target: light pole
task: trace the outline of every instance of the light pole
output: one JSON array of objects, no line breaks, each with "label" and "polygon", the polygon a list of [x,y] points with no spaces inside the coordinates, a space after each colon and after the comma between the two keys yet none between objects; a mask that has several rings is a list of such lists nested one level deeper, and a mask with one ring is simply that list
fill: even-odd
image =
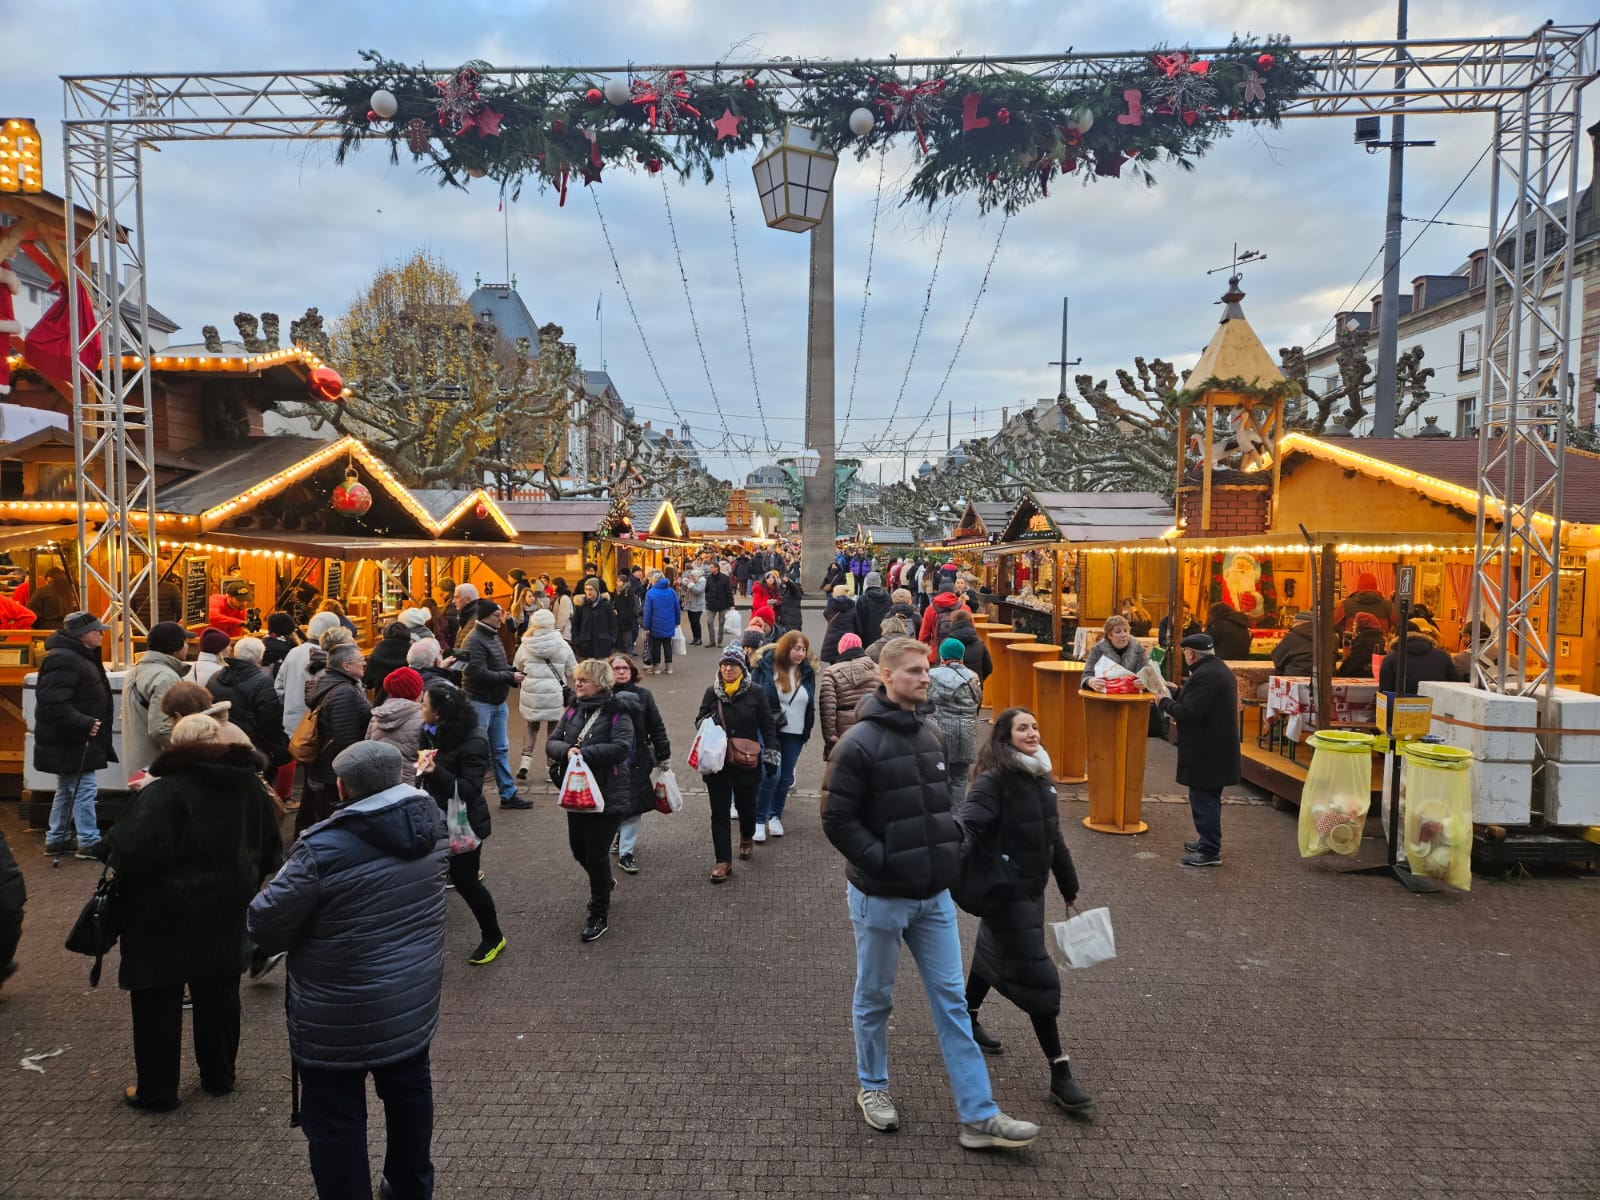
[{"label": "light pole", "polygon": [[835,504],[835,413],[834,256],[832,189],[838,159],[809,129],[788,122],[757,159],[753,169],[766,223],[772,228],[811,233],[807,373],[806,452],[795,459],[802,482],[802,578],[809,587],[819,588],[828,563],[834,558],[837,516]]}]

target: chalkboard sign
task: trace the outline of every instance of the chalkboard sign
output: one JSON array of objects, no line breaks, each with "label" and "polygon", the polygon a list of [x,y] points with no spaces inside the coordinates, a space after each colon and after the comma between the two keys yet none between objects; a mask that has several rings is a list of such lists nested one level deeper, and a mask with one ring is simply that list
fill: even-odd
[{"label": "chalkboard sign", "polygon": [[206,619],[208,604],[208,578],[209,556],[191,556],[185,561],[182,623],[191,626],[201,623]]},{"label": "chalkboard sign", "polygon": [[342,580],[343,568],[344,564],[342,560],[332,560],[327,563],[324,593],[324,599],[341,600]]}]

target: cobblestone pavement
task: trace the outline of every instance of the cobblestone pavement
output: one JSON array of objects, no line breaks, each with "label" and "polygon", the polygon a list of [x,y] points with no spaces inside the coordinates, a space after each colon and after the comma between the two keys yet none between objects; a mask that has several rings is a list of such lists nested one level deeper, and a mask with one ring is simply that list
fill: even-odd
[{"label": "cobblestone pavement", "polygon": [[[549,787],[533,787],[534,811],[499,813],[483,858],[511,947],[489,968],[466,964],[476,933],[464,904],[451,898],[443,1016],[434,1051],[440,1196],[529,1197],[719,1195],[1206,1198],[1600,1196],[1600,1140],[1595,1123],[1600,887],[1593,878],[1476,883],[1472,894],[1414,897],[1390,882],[1341,876],[1334,863],[1297,859],[1292,817],[1249,802],[1225,809],[1226,865],[1199,873],[1178,867],[1187,808],[1158,798],[1148,804],[1149,834],[1119,839],[1082,830],[1083,802],[1068,797],[1062,811],[1089,905],[1111,906],[1120,957],[1064,980],[1066,1046],[1101,1110],[1093,1126],[1069,1122],[1046,1102],[1047,1072],[1025,1017],[996,996],[984,1019],[1007,1047],[989,1066],[1002,1107],[1045,1126],[1033,1149],[997,1157],[963,1152],[924,997],[906,956],[891,1034],[892,1088],[904,1122],[899,1134],[874,1134],[857,1116],[849,1006],[854,964],[841,861],[822,837],[816,806],[822,759],[813,741],[786,817],[787,833],[713,889],[705,793],[690,791],[683,814],[646,817],[638,876],[620,876],[609,935],[591,947],[579,943],[585,891]],[[86,962],[59,947],[96,874],[72,859],[54,871],[8,805],[3,822],[23,861],[31,894],[17,975],[0,992],[0,1196],[20,1198],[310,1196],[304,1139],[290,1126],[282,973],[246,987],[238,1091],[220,1100],[201,1093],[193,1063],[185,1063],[182,1107],[168,1116],[132,1112],[117,1097],[132,1075],[128,1002],[112,983],[89,991]],[[671,678],[655,678],[680,763],[713,653],[696,649]],[[1170,748],[1152,740],[1147,791],[1172,795]],[[61,1048],[39,1074],[19,1068],[23,1054]]]}]

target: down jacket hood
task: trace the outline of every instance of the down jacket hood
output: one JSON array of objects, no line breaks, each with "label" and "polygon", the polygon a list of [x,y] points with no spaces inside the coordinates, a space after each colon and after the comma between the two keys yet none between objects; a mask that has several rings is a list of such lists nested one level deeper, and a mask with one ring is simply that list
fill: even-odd
[{"label": "down jacket hood", "polygon": [[371,719],[380,730],[391,733],[402,728],[411,720],[417,717],[420,712],[418,701],[392,697],[372,710]]},{"label": "down jacket hood", "polygon": [[407,861],[420,859],[434,852],[440,835],[438,807],[432,798],[417,788],[401,784],[345,805],[324,821],[306,831],[306,836],[317,829],[329,828],[337,825],[382,852]]}]

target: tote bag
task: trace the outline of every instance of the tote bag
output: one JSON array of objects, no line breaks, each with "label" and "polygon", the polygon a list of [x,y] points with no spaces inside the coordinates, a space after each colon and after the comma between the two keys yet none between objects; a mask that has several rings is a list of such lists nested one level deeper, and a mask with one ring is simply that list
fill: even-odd
[{"label": "tote bag", "polygon": [[1115,958],[1116,953],[1109,908],[1101,907],[1070,915],[1068,921],[1051,923],[1049,945],[1051,955],[1059,964],[1074,969],[1084,969]]}]

